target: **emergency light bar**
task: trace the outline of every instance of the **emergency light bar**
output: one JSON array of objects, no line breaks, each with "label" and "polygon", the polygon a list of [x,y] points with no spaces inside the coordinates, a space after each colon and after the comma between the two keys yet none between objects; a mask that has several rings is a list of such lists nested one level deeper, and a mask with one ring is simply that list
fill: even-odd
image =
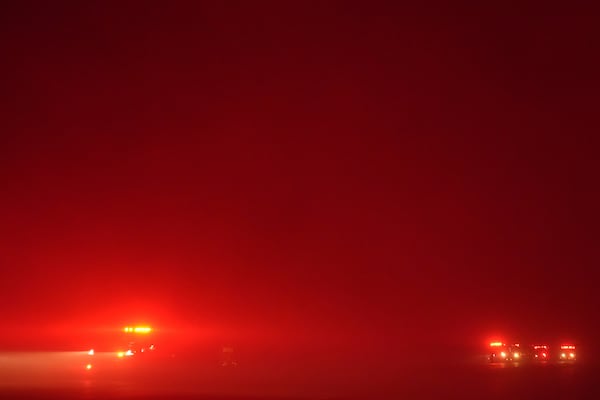
[{"label": "emergency light bar", "polygon": [[140,333],[142,334],[149,333],[153,330],[152,329],[151,327],[143,326],[138,326],[134,327],[124,327],[123,330],[124,332],[129,333]]}]

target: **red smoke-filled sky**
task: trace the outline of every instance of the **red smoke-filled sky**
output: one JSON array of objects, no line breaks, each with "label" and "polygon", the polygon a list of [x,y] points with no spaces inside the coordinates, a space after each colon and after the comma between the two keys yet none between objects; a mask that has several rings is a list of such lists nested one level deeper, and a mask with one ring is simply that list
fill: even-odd
[{"label": "red smoke-filled sky", "polygon": [[598,324],[592,317],[600,304],[597,293],[598,185],[598,15],[586,9],[490,5],[476,8],[412,7],[376,2],[224,2],[156,3],[4,4],[0,13],[1,82],[0,205],[0,289],[2,338],[9,341],[13,327],[30,324],[76,326],[117,325],[132,319],[215,327],[239,333],[339,338],[476,341],[493,334],[580,340],[594,336]]}]

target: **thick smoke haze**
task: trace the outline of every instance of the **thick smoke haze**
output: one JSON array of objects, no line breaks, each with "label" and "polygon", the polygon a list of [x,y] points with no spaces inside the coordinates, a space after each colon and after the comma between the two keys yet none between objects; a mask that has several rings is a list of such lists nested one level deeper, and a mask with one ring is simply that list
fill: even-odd
[{"label": "thick smoke haze", "polygon": [[99,329],[140,321],[184,334],[186,340],[236,341],[274,348],[352,348],[358,353],[397,351],[433,341],[475,347],[497,334],[528,339],[588,341],[597,335],[597,294],[598,158],[597,120],[598,66],[597,16],[588,10],[501,6],[466,9],[404,7],[390,3],[189,2],[174,5],[127,1],[121,5],[16,3],[2,6],[0,22],[2,128],[0,150],[0,259],[1,341],[8,348],[38,347],[41,332],[54,347],[77,346]]}]

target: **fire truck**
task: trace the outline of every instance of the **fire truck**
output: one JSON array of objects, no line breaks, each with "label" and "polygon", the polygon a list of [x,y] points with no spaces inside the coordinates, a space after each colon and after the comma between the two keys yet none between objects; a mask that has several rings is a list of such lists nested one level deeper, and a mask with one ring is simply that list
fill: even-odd
[{"label": "fire truck", "polygon": [[151,339],[152,328],[147,326],[129,326],[122,328],[127,342],[127,349],[124,351],[119,351],[117,354],[118,357],[130,357],[136,355],[140,355],[146,352],[147,353],[155,350],[155,346]]},{"label": "fire truck", "polygon": [[153,341],[152,328],[148,326],[128,326],[123,328],[116,338],[109,339],[105,349],[90,349],[87,353],[88,357],[88,361],[85,365],[85,369],[92,370],[97,363],[102,364],[104,366],[113,364],[110,360],[126,359],[133,357],[137,358],[152,353],[156,348]]},{"label": "fire truck", "polygon": [[576,360],[577,356],[576,350],[576,346],[571,344],[564,344],[560,346],[559,360],[563,362],[572,362]]},{"label": "fire truck", "polygon": [[550,360],[551,358],[550,348],[548,345],[544,344],[537,344],[531,346],[530,355],[530,359],[533,361],[545,362]]},{"label": "fire truck", "polygon": [[511,344],[506,344],[502,342],[490,342],[490,352],[489,361],[494,363],[495,362],[517,362],[521,360],[522,354],[519,343]]}]

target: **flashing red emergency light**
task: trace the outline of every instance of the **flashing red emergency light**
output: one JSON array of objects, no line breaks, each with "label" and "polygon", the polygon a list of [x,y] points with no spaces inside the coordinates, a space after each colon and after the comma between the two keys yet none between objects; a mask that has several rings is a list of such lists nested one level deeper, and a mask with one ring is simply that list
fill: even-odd
[{"label": "flashing red emergency light", "polygon": [[575,349],[575,346],[573,345],[561,345],[560,348],[563,349]]},{"label": "flashing red emergency light", "polygon": [[123,330],[126,333],[137,333],[144,334],[152,332],[152,328],[148,326],[137,326],[133,327],[131,326],[127,326],[129,327],[124,327]]}]

